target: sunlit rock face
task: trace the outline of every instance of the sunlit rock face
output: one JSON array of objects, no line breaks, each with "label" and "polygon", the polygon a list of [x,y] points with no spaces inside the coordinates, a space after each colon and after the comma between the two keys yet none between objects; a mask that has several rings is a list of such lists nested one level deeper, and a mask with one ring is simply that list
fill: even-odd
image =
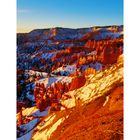
[{"label": "sunlit rock face", "polygon": [[[80,88],[75,90],[76,91],[71,91],[67,93],[67,94],[71,95],[72,98],[67,100],[62,100],[62,104],[63,104],[69,108],[71,108],[75,106],[75,98],[77,99],[79,98],[83,104],[87,103],[91,101],[100,96],[101,96],[110,90],[117,84],[122,82],[123,80],[123,56],[121,55],[118,59],[116,64],[114,64],[107,69],[99,72],[95,75],[92,74],[87,77],[86,76],[86,81],[85,85]],[[72,102],[73,104],[73,105],[71,104]]]},{"label": "sunlit rock face", "polygon": [[[106,26],[104,27],[94,27],[78,29],[59,28],[43,29],[37,29],[25,34],[18,34],[17,39],[17,95],[17,130],[18,140],[31,139],[40,140],[38,139],[47,140],[53,140],[57,138],[59,140],[68,139],[76,139],[75,134],[81,133],[77,136],[81,139],[88,139],[88,137],[84,137],[86,134],[91,136],[95,134],[102,136],[100,140],[109,135],[104,134],[109,132],[104,130],[112,129],[111,134],[109,133],[110,139],[114,139],[113,135],[122,135],[122,119],[123,91],[122,93],[123,85],[123,26]],[[109,124],[104,128],[101,126],[107,123]],[[94,128],[98,125],[97,133]],[[106,119],[102,122],[103,115]],[[112,117],[115,120],[109,122]],[[98,134],[101,130],[103,135]],[[96,139],[94,136],[92,139]]]},{"label": "sunlit rock face", "polygon": [[117,59],[121,53],[121,49],[116,48],[112,48],[106,47],[103,51],[103,55],[102,53],[103,57],[102,55],[103,59],[102,62],[104,64],[112,64],[117,62]]},{"label": "sunlit rock face", "polygon": [[70,85],[70,90],[74,90],[79,88],[83,86],[84,85],[86,81],[85,76],[78,76],[80,77],[75,77],[72,81]]},{"label": "sunlit rock face", "polygon": [[[96,130],[96,129],[100,129],[104,136],[109,137],[111,137],[116,134],[116,131],[119,131],[121,135],[118,136],[122,139],[122,122],[120,122],[124,120],[122,119],[123,101],[123,84],[122,86],[123,78],[123,55],[121,55],[118,59],[116,64],[114,64],[108,68],[95,74],[95,75],[92,74],[86,77],[86,82],[81,88],[70,91],[65,94],[72,96],[70,97],[72,98],[64,100],[61,100],[61,103],[67,107],[67,109],[63,111],[63,110],[55,114],[55,113],[49,115],[48,117],[46,116],[44,120],[38,125],[33,133],[32,138],[34,140],[40,139],[44,140],[46,139],[51,140],[55,138],[57,136],[58,139],[71,139],[68,137],[76,138],[76,136],[71,134],[75,133],[73,132],[79,133],[79,137],[81,137],[84,132],[84,138],[87,138],[87,135],[91,133],[91,131],[96,132],[97,137],[102,137]],[[102,124],[107,124],[105,125],[115,132],[112,135],[112,133],[108,135],[103,133],[104,128]],[[94,125],[92,124],[96,124],[89,132],[87,129],[90,127]],[[80,130],[85,126],[86,130]],[[91,135],[91,138],[95,138],[95,135]],[[112,117],[112,121],[110,123],[108,119],[111,119]],[[112,127],[115,125],[117,127]],[[96,127],[98,124],[98,128]],[[65,129],[62,128],[65,127]],[[69,134],[68,132],[69,129]]]},{"label": "sunlit rock face", "polygon": [[119,56],[120,55],[123,53],[123,39],[121,38],[118,39],[97,41],[93,40],[93,41],[91,40],[87,41],[87,43],[85,45],[86,48],[91,48],[95,50],[96,50],[97,54],[97,56],[96,56],[99,61],[101,61],[102,64],[111,64],[116,63],[117,59]]},{"label": "sunlit rock face", "polygon": [[[120,119],[122,121],[122,114],[121,114],[123,103],[122,98],[123,94],[122,85],[121,85],[123,81],[123,55],[122,55],[117,59],[117,63],[116,63],[104,70],[100,71],[99,72],[95,74],[91,74],[85,77],[86,81],[82,86],[66,93],[64,93],[72,97],[68,99],[62,99],[61,102],[66,108],[64,109],[63,107],[62,111],[54,112],[52,114],[48,114],[48,110],[47,110],[43,112],[39,112],[37,108],[24,109],[23,114],[25,116],[35,116],[33,117],[40,116],[44,116],[36,126],[36,124],[32,125],[36,127],[31,132],[32,132],[29,136],[27,135],[22,136],[19,140],[23,137],[24,138],[26,138],[30,136],[30,139],[36,140],[40,139],[44,140],[48,139],[49,140],[54,139],[55,135],[60,139],[64,138],[69,139],[67,135],[67,131],[64,130],[62,131],[64,125],[67,129],[71,129],[76,132],[79,130],[80,134],[80,138],[83,132],[84,131],[81,131],[79,127],[84,125],[84,126],[88,128],[90,124],[92,127],[92,121],[98,125],[98,129],[100,127],[101,131],[103,131],[104,130],[101,125],[100,123],[107,123],[111,129],[115,131],[119,130],[120,133],[122,133],[121,129],[122,125],[121,127],[122,122],[120,122],[119,124]],[[98,117],[101,118],[101,113],[104,117],[106,114],[108,119],[112,118],[115,120],[111,123],[110,123],[104,118],[98,120]],[[80,112],[77,112],[77,109],[80,111],[81,109],[85,112],[84,113]],[[96,119],[96,120],[89,118],[93,115]],[[71,127],[69,128],[69,124],[68,126],[66,122],[67,120],[70,125],[71,123]],[[119,125],[115,127],[116,130],[111,126],[114,125]],[[86,119],[87,115],[90,120],[90,122]],[[30,125],[33,121],[32,120],[30,124],[29,122],[26,126]],[[108,135],[110,136],[106,135],[107,137],[111,137],[112,134]],[[82,123],[78,123],[81,119]],[[36,121],[35,118],[31,118],[35,121]],[[62,135],[57,136],[58,134],[59,133]],[[116,113],[117,112],[119,112],[120,110],[120,114]],[[94,131],[96,130],[92,129],[90,130]],[[73,109],[71,110],[66,110],[68,109]],[[113,113],[115,115],[111,116]],[[114,119],[119,119],[119,121]],[[87,131],[86,133],[91,133]],[[98,111],[99,109],[99,113],[98,115]],[[77,117],[76,111],[78,115]],[[99,124],[96,122],[100,122]],[[69,132],[72,133],[72,131]]]}]

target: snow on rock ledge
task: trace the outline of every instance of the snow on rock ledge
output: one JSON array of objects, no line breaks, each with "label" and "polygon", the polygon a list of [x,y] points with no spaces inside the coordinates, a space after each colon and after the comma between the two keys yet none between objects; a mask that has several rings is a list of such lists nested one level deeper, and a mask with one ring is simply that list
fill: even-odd
[{"label": "snow on rock ledge", "polygon": [[37,123],[38,123],[39,119],[37,118],[33,120],[26,124],[21,125],[20,128],[20,129],[24,129],[26,131],[23,133],[27,133],[26,134],[16,139],[19,140],[29,140],[30,139],[34,128]]},{"label": "snow on rock ledge", "polygon": [[75,106],[77,104],[75,103],[77,99],[81,99],[79,100],[83,103],[82,104],[88,103],[98,97],[101,96],[106,93],[113,88],[114,85],[123,80],[123,55],[121,55],[118,60],[118,62],[110,67],[104,71],[102,71],[98,72],[95,76],[91,75],[90,74],[87,78],[86,84],[82,87],[78,89],[71,91],[66,94],[71,95],[71,98],[66,100],[61,100],[62,105],[66,106],[67,108],[71,108]]},{"label": "snow on rock ledge", "polygon": [[32,140],[40,140],[38,139],[47,140],[51,137],[51,135],[57,128],[61,123],[63,123],[66,118],[64,117],[61,118],[56,121],[55,118],[56,120],[56,116],[57,115],[53,114],[51,115],[47,117],[46,116],[46,120],[45,118],[44,121],[39,124],[36,129],[37,129],[37,132],[32,136]]}]

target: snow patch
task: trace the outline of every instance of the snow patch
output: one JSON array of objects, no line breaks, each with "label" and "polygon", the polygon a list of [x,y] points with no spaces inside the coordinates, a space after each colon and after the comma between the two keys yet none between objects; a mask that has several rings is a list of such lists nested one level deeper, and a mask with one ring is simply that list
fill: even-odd
[{"label": "snow patch", "polygon": [[[33,120],[26,124],[21,125],[19,128],[23,130],[25,130],[24,133],[25,135],[24,135],[17,139],[20,140],[30,140],[31,134],[32,136],[33,129],[38,122],[40,120],[37,118]],[[26,133],[27,134],[25,134],[25,133]]]},{"label": "snow patch", "polygon": [[32,101],[35,101],[35,99],[34,95],[32,95],[28,92],[27,91],[26,96],[27,98]]},{"label": "snow patch", "polygon": [[63,74],[68,75],[74,73],[76,70],[76,65],[74,63],[73,65],[69,65],[62,67],[60,67],[53,71],[53,73],[60,73],[61,75],[65,75]]},{"label": "snow patch", "polygon": [[44,78],[39,80],[38,83],[44,83],[45,87],[52,85],[55,83],[60,82],[69,84],[67,83],[71,83],[72,79],[71,77],[63,76],[52,76],[54,77]]},{"label": "snow patch", "polygon": [[39,111],[37,111],[31,115],[34,116],[39,117],[48,115],[48,110],[49,112],[50,107],[48,107],[44,110],[46,111],[40,112],[39,108],[38,110]]},{"label": "snow patch", "polygon": [[[41,138],[49,139],[51,135],[57,128],[65,119],[64,117],[59,119],[57,122],[53,123],[56,116],[57,115],[53,114],[49,116],[40,123],[37,127],[38,131],[33,135],[32,139],[43,139]],[[44,129],[45,127],[45,131]]]},{"label": "snow patch", "polygon": [[109,96],[106,96],[106,99],[103,105],[104,107],[106,105],[109,100]]},{"label": "snow patch", "polygon": [[30,132],[26,134],[19,138],[16,139],[18,140],[30,140],[33,132],[35,130],[31,130]]},{"label": "snow patch", "polygon": [[[27,108],[23,110],[22,111],[23,116],[28,116],[26,117],[31,116],[37,117],[46,116],[48,113],[48,111],[50,107],[48,107],[44,110],[46,111],[40,112],[40,111],[35,105],[34,107],[28,108]],[[18,120],[19,113],[17,114],[17,118]]]}]

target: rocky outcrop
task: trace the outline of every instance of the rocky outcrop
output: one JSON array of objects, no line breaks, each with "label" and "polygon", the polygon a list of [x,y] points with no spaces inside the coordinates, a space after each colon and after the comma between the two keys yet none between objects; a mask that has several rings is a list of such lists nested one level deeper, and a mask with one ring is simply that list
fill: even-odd
[{"label": "rocky outcrop", "polygon": [[95,75],[96,73],[96,69],[92,68],[87,68],[84,72],[85,75],[87,76],[91,74]]},{"label": "rocky outcrop", "polygon": [[[101,71],[95,75],[91,75],[87,77],[85,85],[80,88],[76,90],[71,91],[66,94],[71,95],[72,99],[63,100],[62,103],[70,110],[65,110],[50,114],[50,115],[45,117],[40,124],[36,127],[32,136],[32,140],[40,139],[45,140],[45,139],[52,140],[57,138],[57,140],[68,139],[66,140],[75,139],[87,139],[91,140],[96,139],[94,140],[102,139],[107,140],[118,139],[123,140],[123,56],[120,56],[117,63],[103,71]],[[81,103],[77,106],[74,105],[77,105],[75,101]]]},{"label": "rocky outcrop", "polygon": [[73,92],[74,91],[71,91],[66,94],[71,95],[72,98],[70,99],[66,100],[62,100],[61,103],[68,107],[66,108],[71,108],[75,106],[75,99],[76,98],[77,99],[79,98],[81,100],[82,104],[88,103],[98,97],[103,95],[112,89],[114,86],[122,81],[123,81],[123,55],[122,55],[118,58],[118,62],[115,64],[104,70],[97,73],[95,74],[97,75],[90,75],[87,77],[86,78],[86,82],[84,86],[78,89]]},{"label": "rocky outcrop", "polygon": [[[25,123],[29,126],[27,123],[31,121],[35,117],[28,115],[29,107],[34,106],[41,114],[43,116],[35,116],[40,118],[40,123],[39,123],[31,133],[33,132],[32,139],[74,139],[96,139],[95,133],[99,139],[121,139],[122,137],[122,106],[123,102],[122,98],[123,94],[122,90],[123,76],[123,55],[122,57],[123,49],[122,26],[110,26],[108,27],[100,27],[81,29],[76,29],[58,28],[35,30],[25,34],[21,34],[18,36],[17,59],[17,93],[19,101],[26,102],[26,108],[23,112],[27,111],[22,122],[19,116],[19,124]],[[19,111],[22,108],[23,104],[20,103],[17,107]],[[48,113],[44,115],[45,108],[49,108],[47,111]],[[113,121],[107,121],[113,118]],[[36,107],[35,105],[36,100]]]},{"label": "rocky outcrop", "polygon": [[88,48],[95,49],[97,52],[97,58],[99,62],[100,60],[102,64],[111,64],[116,63],[116,62],[118,58],[123,52],[123,39],[112,39],[110,40],[104,40],[100,41],[90,40],[85,44],[85,47]]},{"label": "rocky outcrop", "polygon": [[70,86],[70,91],[73,90],[75,90],[83,86],[84,86],[84,85],[86,81],[85,76],[78,76],[74,78],[74,80],[73,78],[71,83]]}]

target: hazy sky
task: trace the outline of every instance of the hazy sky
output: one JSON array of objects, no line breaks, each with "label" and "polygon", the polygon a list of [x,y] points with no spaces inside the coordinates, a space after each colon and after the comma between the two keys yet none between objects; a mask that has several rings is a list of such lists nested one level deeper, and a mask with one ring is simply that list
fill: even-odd
[{"label": "hazy sky", "polygon": [[90,27],[96,25],[119,25],[123,24],[123,0],[17,0],[17,32],[28,32],[32,30],[33,29],[41,28],[62,27],[76,28],[83,27]]}]

